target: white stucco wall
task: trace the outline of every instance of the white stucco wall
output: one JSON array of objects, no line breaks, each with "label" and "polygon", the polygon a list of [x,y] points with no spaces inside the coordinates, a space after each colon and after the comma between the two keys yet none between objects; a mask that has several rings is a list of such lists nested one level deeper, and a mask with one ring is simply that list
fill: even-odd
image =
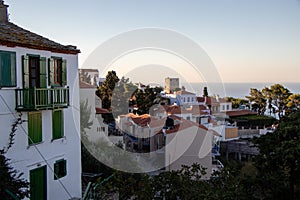
[{"label": "white stucco wall", "polygon": [[[19,125],[15,138],[15,143],[12,148],[8,151],[7,155],[10,159],[14,168],[24,173],[23,177],[29,180],[29,171],[40,166],[47,165],[47,199],[70,199],[70,197],[81,197],[81,166],[80,129],[79,96],[78,73],[78,56],[68,54],[52,53],[48,51],[35,50],[17,47],[13,48],[4,46],[0,46],[0,50],[16,52],[16,60],[17,88],[22,88],[22,62],[21,55],[33,54],[48,58],[52,56],[61,57],[67,60],[67,84],[70,89],[70,107],[63,109],[64,115],[64,136],[66,137],[52,141],[52,111],[48,110],[42,111],[42,134],[43,136],[42,143],[34,145],[28,146],[28,131],[27,112],[22,112],[22,120],[25,120],[22,125]],[[0,91],[0,122],[1,132],[0,149],[7,144],[11,126],[18,114],[15,109],[15,88],[2,88]],[[53,168],[55,161],[62,159],[67,160],[67,175],[58,180],[54,180]]]}]

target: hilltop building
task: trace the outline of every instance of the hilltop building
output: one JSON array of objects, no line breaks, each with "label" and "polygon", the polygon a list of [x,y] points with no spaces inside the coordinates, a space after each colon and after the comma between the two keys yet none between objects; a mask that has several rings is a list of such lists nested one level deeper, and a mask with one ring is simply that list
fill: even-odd
[{"label": "hilltop building", "polygon": [[10,159],[13,168],[23,173],[23,177],[30,182],[30,200],[81,198],[81,165],[80,124],[78,70],[78,55],[80,51],[74,46],[60,44],[8,22],[7,6],[0,0],[0,122],[1,131],[0,149],[6,147],[8,142],[12,124],[19,118],[20,122],[15,133],[14,143],[5,155]]},{"label": "hilltop building", "polygon": [[166,78],[165,79],[165,91],[167,94],[171,93],[175,91],[175,89],[178,89],[179,87],[179,78],[172,78],[168,77]]}]

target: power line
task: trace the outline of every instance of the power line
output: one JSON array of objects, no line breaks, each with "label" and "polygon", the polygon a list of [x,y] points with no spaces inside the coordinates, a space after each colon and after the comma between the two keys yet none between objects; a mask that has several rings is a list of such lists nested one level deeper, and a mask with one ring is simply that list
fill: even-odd
[{"label": "power line", "polygon": [[[22,124],[20,124],[21,128],[24,132],[25,134],[29,139],[32,144],[32,145],[36,150],[40,156],[41,156],[43,161],[45,162],[47,166],[50,170],[51,171],[55,174],[54,175],[57,179],[63,188],[70,198],[72,198],[72,196],[65,186],[64,185],[60,179],[58,179],[58,177],[55,173],[53,169],[52,170],[51,166],[43,155],[38,148],[32,139],[28,134],[28,133],[25,129]],[[18,119],[15,115],[14,113],[8,105],[7,103],[1,94],[0,95],[0,96],[2,100],[6,106],[9,110],[10,112],[16,120]]]}]

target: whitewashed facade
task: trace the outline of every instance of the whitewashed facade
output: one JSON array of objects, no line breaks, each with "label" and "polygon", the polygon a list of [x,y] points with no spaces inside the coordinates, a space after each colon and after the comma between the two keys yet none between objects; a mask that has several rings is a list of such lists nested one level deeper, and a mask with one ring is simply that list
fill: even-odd
[{"label": "whitewashed facade", "polygon": [[[72,46],[64,46],[25,30],[9,22],[1,13],[0,28],[0,123],[1,130],[0,135],[0,149],[5,148],[9,140],[9,135],[11,131],[11,126],[20,115],[22,123],[18,124],[14,139],[14,145],[7,151],[6,156],[11,159],[11,165],[20,172],[24,173],[23,177],[30,182],[31,190],[31,199],[68,199],[81,197],[81,159],[79,97],[78,70],[78,56],[79,50]],[[1,12],[4,10],[5,5],[1,2]],[[25,36],[23,40],[19,39],[20,36]],[[55,68],[55,72],[50,70]]]}]

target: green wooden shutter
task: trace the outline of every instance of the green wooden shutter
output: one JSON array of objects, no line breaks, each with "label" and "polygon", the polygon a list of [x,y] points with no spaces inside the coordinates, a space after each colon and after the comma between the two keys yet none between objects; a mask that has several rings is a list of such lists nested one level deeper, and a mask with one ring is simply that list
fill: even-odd
[{"label": "green wooden shutter", "polygon": [[62,61],[62,77],[61,78],[62,82],[62,86],[66,86],[67,84],[67,62],[64,58]]},{"label": "green wooden shutter", "polygon": [[30,85],[29,80],[30,82],[29,75],[29,56],[22,56],[23,72],[23,88],[29,88]]},{"label": "green wooden shutter", "polygon": [[53,139],[58,139],[63,137],[64,135],[64,128],[63,111],[61,110],[56,110],[54,111],[53,112],[52,128],[53,134]]},{"label": "green wooden shutter", "polygon": [[[38,112],[33,112],[35,113],[28,113],[28,144],[30,145],[36,143],[42,142],[42,113]],[[31,141],[30,139],[31,137]]]},{"label": "green wooden shutter", "polygon": [[47,86],[47,78],[46,67],[47,69],[46,62],[46,58],[44,57],[40,57],[40,87],[42,88],[46,88]]},{"label": "green wooden shutter", "polygon": [[48,68],[49,76],[49,85],[52,86],[55,84],[54,81],[54,60],[53,58],[49,58],[48,61],[49,70]]},{"label": "green wooden shutter", "polygon": [[46,166],[45,166],[31,170],[30,171],[30,200],[46,200],[47,198],[47,179]]},{"label": "green wooden shutter", "polygon": [[15,52],[8,52],[0,51],[0,86],[8,87],[15,86],[16,86],[16,56]]},{"label": "green wooden shutter", "polygon": [[68,162],[64,159],[63,159],[56,161],[54,165],[54,179],[56,180],[65,176],[66,176],[67,172],[67,166],[66,162]]}]

